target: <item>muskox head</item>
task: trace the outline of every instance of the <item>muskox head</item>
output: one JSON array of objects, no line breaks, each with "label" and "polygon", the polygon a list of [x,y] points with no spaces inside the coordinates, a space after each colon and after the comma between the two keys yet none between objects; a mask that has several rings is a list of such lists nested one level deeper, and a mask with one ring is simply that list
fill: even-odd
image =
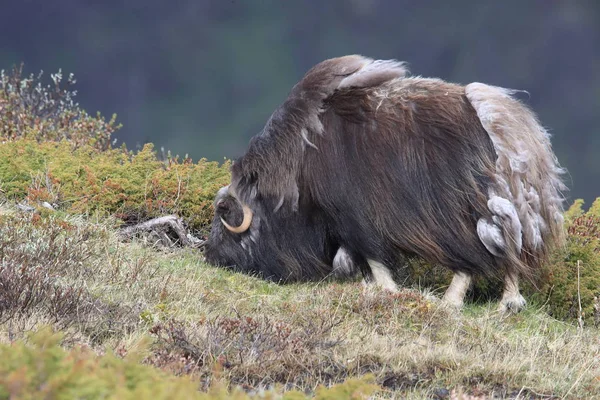
[{"label": "muskox head", "polygon": [[[217,265],[251,271],[253,270],[251,256],[249,252],[248,243],[253,243],[257,241],[258,233],[256,229],[257,225],[255,220],[255,228],[251,231],[249,231],[254,215],[253,211],[247,206],[241,204],[237,198],[229,192],[229,185],[220,189],[217,194],[214,204],[215,213],[211,231],[210,237],[206,244],[205,255],[208,262]],[[254,234],[254,238],[249,237],[251,233]]]},{"label": "muskox head", "polygon": [[355,267],[349,254],[339,247],[327,230],[324,222],[318,213],[300,210],[290,213],[280,207],[275,213],[273,204],[267,200],[242,202],[230,185],[219,190],[214,203],[215,213],[209,238],[205,246],[206,261],[214,265],[230,268],[237,271],[259,276],[266,279],[281,282],[315,279],[320,279],[333,275],[339,278],[354,275]]}]

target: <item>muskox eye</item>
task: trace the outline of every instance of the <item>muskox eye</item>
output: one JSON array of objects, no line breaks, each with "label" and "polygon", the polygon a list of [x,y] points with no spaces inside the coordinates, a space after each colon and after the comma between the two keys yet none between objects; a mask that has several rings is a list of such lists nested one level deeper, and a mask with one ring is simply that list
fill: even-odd
[{"label": "muskox eye", "polygon": [[228,210],[228,206],[226,201],[224,199],[217,201],[216,208],[217,210],[223,212]]}]

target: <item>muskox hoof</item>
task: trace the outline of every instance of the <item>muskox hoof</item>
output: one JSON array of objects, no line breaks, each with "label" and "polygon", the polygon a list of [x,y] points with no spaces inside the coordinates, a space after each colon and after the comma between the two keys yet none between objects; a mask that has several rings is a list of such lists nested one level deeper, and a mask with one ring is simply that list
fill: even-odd
[{"label": "muskox hoof", "polygon": [[525,299],[520,293],[511,297],[505,297],[499,302],[498,310],[503,313],[518,313],[525,308],[527,303]]},{"label": "muskox hoof", "polygon": [[446,291],[443,297],[442,301],[450,307],[460,310],[463,307],[465,295],[471,284],[471,276],[463,272],[458,272],[454,274],[454,275],[450,285]]},{"label": "muskox hoof", "polygon": [[392,294],[398,293],[398,288],[395,286],[386,286],[374,281],[368,281],[364,279],[361,282],[363,294],[373,295],[379,293],[386,292]]},{"label": "muskox hoof", "polygon": [[442,299],[440,304],[445,307],[449,308],[449,309],[458,311],[462,309],[464,302],[462,299],[458,298],[454,295],[448,295],[448,293],[446,293],[442,298]]}]

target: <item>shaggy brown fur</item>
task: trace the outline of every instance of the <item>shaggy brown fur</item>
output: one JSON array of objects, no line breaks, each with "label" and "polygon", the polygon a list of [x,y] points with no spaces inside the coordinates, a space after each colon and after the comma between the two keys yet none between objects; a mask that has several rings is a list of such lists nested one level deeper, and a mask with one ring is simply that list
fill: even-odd
[{"label": "shaggy brown fur", "polygon": [[[561,171],[550,147],[548,136],[529,109],[511,96],[509,91],[478,83],[462,86],[435,79],[408,77],[403,64],[393,61],[376,61],[360,56],[349,56],[325,61],[312,68],[292,90],[287,100],[273,114],[261,134],[253,138],[245,155],[235,162],[232,169],[232,183],[228,191],[254,211],[254,219],[249,231],[237,236],[246,253],[253,253],[248,270],[284,270],[285,274],[313,278],[310,274],[286,271],[286,265],[264,265],[282,259],[268,256],[262,261],[256,244],[309,222],[305,216],[319,216],[311,223],[324,244],[320,251],[311,246],[311,255],[330,265],[334,253],[328,246],[342,249],[369,275],[368,260],[382,264],[401,278],[405,255],[417,255],[461,273],[494,276],[531,276],[545,259],[549,248],[561,242],[562,183],[559,177]],[[214,262],[228,264],[219,257],[219,243],[227,233],[215,228],[220,234],[211,241]],[[302,241],[271,250],[294,255],[302,254]],[[235,252],[231,245],[220,244],[225,253]]]}]

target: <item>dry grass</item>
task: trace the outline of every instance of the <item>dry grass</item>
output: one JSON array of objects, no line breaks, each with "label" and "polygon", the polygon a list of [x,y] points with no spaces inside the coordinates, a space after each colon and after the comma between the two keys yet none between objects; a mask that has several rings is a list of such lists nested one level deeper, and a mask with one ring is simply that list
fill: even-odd
[{"label": "dry grass", "polygon": [[381,389],[380,398],[460,398],[460,393],[489,398],[590,398],[600,391],[600,331],[592,327],[581,329],[555,320],[533,306],[521,314],[504,318],[495,312],[495,305],[470,305],[461,313],[451,313],[416,289],[394,294],[364,290],[358,282],[339,283],[331,282],[282,286],[204,265],[199,254],[191,250],[159,251],[134,243],[120,244],[109,222],[82,220],[67,215],[42,218],[5,212],[0,213],[0,340],[7,342],[22,337],[24,333],[48,323],[66,332],[65,346],[83,342],[99,352],[111,349],[123,356],[136,347],[145,336],[153,340],[144,361],[176,374],[190,374],[205,389],[217,373],[232,384],[253,391],[266,387],[312,391],[320,384],[330,384],[368,373],[374,374]]}]

